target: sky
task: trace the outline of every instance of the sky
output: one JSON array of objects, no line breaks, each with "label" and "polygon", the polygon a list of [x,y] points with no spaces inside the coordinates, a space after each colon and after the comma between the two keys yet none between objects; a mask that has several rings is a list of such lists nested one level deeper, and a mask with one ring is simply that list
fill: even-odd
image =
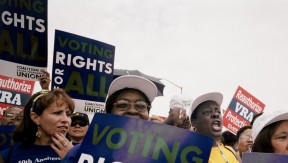
[{"label": "sky", "polygon": [[[288,1],[283,0],[165,0],[66,0],[48,0],[48,42],[49,62],[52,63],[53,48],[55,29],[72,33],[110,44],[116,46],[114,68],[121,69],[139,70],[145,74],[165,79],[161,81],[165,84],[164,96],[157,97],[152,104],[150,115],[167,116],[169,111],[169,103],[172,96],[181,93],[182,86],[182,93],[193,99],[205,93],[212,92],[221,92],[224,96],[222,108],[226,109],[231,101],[236,89],[240,86],[257,98],[266,105],[265,109],[282,109],[287,106],[288,78],[288,18]],[[48,70],[52,68],[51,63]]]}]

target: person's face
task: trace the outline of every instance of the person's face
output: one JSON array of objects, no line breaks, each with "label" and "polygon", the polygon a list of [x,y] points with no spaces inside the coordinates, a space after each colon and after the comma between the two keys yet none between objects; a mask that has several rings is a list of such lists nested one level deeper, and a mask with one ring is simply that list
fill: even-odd
[{"label": "person's face", "polygon": [[247,129],[240,135],[239,140],[237,144],[238,149],[240,153],[245,152],[250,152],[253,144],[252,131],[252,129]]},{"label": "person's face", "polygon": [[3,116],[1,120],[1,124],[4,125],[19,125],[23,118],[23,113],[22,109],[16,107],[14,108],[10,108],[6,110],[4,115]]},{"label": "person's face", "polygon": [[197,119],[192,121],[192,126],[195,128],[196,132],[215,138],[217,138],[217,139],[221,137],[222,129],[222,119],[220,106],[215,102],[213,101],[207,101],[200,107],[197,113]]},{"label": "person's face", "polygon": [[283,154],[288,154],[288,120],[284,121],[276,128],[276,129],[272,136],[271,140],[272,146],[274,150],[274,153]]},{"label": "person's face", "polygon": [[69,133],[72,138],[81,138],[83,139],[86,134],[89,127],[88,123],[84,121],[79,119],[80,120],[76,119],[78,120],[73,120],[69,129]]},{"label": "person's face", "polygon": [[38,117],[38,121],[40,125],[39,124],[42,134],[47,135],[45,136],[50,137],[52,136],[56,133],[61,133],[64,135],[66,135],[71,124],[71,114],[72,114],[67,105],[67,104],[61,101],[57,101],[53,103],[50,106],[44,110],[42,114]]},{"label": "person's face", "polygon": [[[147,120],[149,119],[149,115],[148,110],[149,108],[142,108],[144,107],[143,104],[148,106],[149,105],[145,102],[145,98],[137,91],[131,90],[124,92],[117,97],[114,105],[112,109],[111,114],[121,115],[126,116]],[[126,105],[128,104],[129,106]]]}]

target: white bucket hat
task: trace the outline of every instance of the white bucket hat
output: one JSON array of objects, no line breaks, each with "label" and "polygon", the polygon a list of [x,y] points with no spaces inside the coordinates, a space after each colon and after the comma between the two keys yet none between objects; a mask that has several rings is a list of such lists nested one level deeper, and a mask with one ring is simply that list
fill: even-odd
[{"label": "white bucket hat", "polygon": [[[288,110],[275,110],[273,111],[269,111],[265,112],[260,116],[257,118],[253,124],[252,131],[252,136],[255,141],[256,138],[263,128],[275,122],[283,120],[288,120]],[[268,110],[267,108],[266,110]]]},{"label": "white bucket hat", "polygon": [[186,110],[186,114],[190,116],[191,114],[191,105],[193,100],[192,99],[192,98],[186,95],[181,94],[177,94],[173,96],[172,97],[170,101],[170,109],[179,108],[185,109]]},{"label": "white bucket hat", "polygon": [[151,103],[157,95],[157,88],[155,84],[149,80],[145,78],[139,76],[133,75],[123,75],[113,80],[109,88],[106,100],[107,100],[107,98],[117,91],[126,88],[131,88],[136,89],[144,93],[147,97]]},{"label": "white bucket hat", "polygon": [[213,93],[208,93],[200,96],[193,101],[191,108],[191,115],[192,115],[196,107],[200,104],[206,101],[214,101],[220,106],[221,106],[223,99],[223,95],[221,93],[217,92],[211,92]]}]

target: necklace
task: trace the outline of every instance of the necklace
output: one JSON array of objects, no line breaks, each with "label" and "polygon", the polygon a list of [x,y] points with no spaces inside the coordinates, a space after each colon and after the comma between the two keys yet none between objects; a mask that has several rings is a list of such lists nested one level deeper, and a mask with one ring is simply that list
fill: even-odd
[{"label": "necklace", "polygon": [[217,146],[220,151],[222,157],[225,161],[225,163],[229,163],[226,156],[222,150],[221,149],[218,143],[217,142]]}]

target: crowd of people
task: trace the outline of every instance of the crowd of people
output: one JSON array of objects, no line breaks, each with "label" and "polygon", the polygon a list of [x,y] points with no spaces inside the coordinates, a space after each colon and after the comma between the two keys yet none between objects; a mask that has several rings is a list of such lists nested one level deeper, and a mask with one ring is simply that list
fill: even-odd
[{"label": "crowd of people", "polygon": [[[169,116],[164,120],[148,116],[152,108],[152,103],[157,94],[157,87],[150,81],[142,77],[131,75],[124,75],[113,80],[108,90],[105,105],[106,114],[112,114],[131,117],[162,124],[182,128],[191,132],[196,132],[213,138],[214,142],[209,159],[209,163],[236,163],[240,162],[244,152],[258,152],[269,153],[288,154],[288,110],[273,110],[273,112],[268,111],[255,116],[251,125],[240,128],[236,135],[228,131],[222,132],[223,128],[221,106],[223,99],[223,95],[218,92],[212,92],[201,95],[193,100],[190,105],[190,109],[185,108],[180,96],[171,98]],[[73,162],[90,125],[89,119],[87,114],[78,112],[74,112],[75,106],[74,101],[61,89],[57,89],[49,90],[50,74],[47,71],[40,80],[42,91],[33,94],[23,109],[16,107],[11,107],[4,111],[0,123],[2,125],[13,125],[17,126],[13,134],[14,145],[0,152],[0,162],[33,162],[40,160],[50,162]]]}]

